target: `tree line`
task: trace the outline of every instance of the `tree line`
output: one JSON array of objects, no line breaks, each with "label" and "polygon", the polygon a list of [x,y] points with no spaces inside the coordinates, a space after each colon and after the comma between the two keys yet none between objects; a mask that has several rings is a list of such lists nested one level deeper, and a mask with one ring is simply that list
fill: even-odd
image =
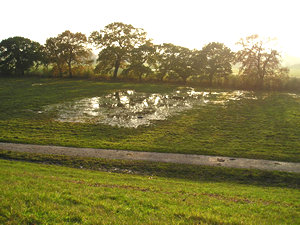
[{"label": "tree line", "polygon": [[[55,37],[49,37],[44,45],[23,37],[13,37],[0,41],[0,75],[4,76],[11,75],[23,75],[34,68],[41,68],[50,72],[51,76],[64,77],[72,77],[79,74],[86,73],[94,77],[116,80],[118,79],[144,81],[150,81],[192,83],[197,83],[209,86],[226,86],[230,87],[241,86],[249,88],[257,88],[261,89],[267,87],[275,89],[282,88],[288,80],[289,69],[281,66],[281,57],[278,51],[267,47],[268,41],[261,40],[256,34],[242,39],[236,43],[243,48],[235,53],[222,43],[214,42],[209,43],[200,50],[187,48],[169,43],[158,45],[153,44],[152,40],[148,38],[144,29],[136,28],[129,24],[116,22],[107,25],[102,30],[92,32],[89,37],[79,32],[73,33],[67,30]],[[90,47],[92,45],[100,50],[96,60]],[[233,75],[232,66],[236,65],[239,69],[238,75]]]}]

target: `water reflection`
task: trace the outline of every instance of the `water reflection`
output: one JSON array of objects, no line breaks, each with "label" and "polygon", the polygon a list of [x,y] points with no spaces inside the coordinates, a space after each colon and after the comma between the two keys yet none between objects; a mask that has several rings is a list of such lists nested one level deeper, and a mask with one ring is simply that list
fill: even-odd
[{"label": "water reflection", "polygon": [[40,83],[33,83],[32,86],[42,86],[44,84]]},{"label": "water reflection", "polygon": [[243,99],[257,99],[251,92],[240,91],[226,92],[204,92],[196,91],[192,88],[179,88],[173,92],[165,94],[149,93],[142,93],[131,90],[117,91],[104,96],[89,98],[85,98],[77,101],[60,104],[52,105],[45,107],[45,112],[55,112],[57,116],[56,120],[63,122],[102,123],[114,126],[125,127],[131,127],[135,128],[142,125],[149,125],[154,120],[164,120],[168,117],[175,114],[192,108],[196,106],[204,106],[208,104],[218,104],[225,105],[230,101],[235,101]]},{"label": "water reflection", "polygon": [[293,93],[286,93],[287,95],[291,97],[296,99],[299,98],[300,98],[300,95]]}]

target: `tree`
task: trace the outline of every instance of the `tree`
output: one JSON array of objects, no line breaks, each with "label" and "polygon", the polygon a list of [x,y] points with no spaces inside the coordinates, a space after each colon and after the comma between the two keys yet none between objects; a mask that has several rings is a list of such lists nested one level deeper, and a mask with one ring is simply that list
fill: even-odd
[{"label": "tree", "polygon": [[225,44],[214,42],[208,44],[202,48],[201,54],[203,54],[205,60],[204,67],[204,73],[208,76],[210,84],[211,87],[213,83],[214,78],[215,79],[226,78],[232,73],[232,68],[231,63],[232,63],[234,59],[234,55],[229,48],[224,45]]},{"label": "tree", "polygon": [[153,72],[151,67],[154,65],[155,61],[154,54],[155,56],[155,48],[151,42],[147,42],[146,44],[142,45],[137,48],[135,48],[130,52],[130,56],[128,62],[127,60],[128,65],[122,72],[122,74],[126,76],[130,74],[132,74],[135,76],[137,76],[139,81],[141,81],[143,76],[147,76],[151,74]]},{"label": "tree", "polygon": [[96,31],[91,34],[89,40],[102,50],[99,54],[98,60],[97,60],[100,65],[97,65],[98,69],[104,69],[106,72],[110,70],[114,69],[113,75],[113,79],[117,78],[119,68],[130,57],[131,51],[146,43],[146,33],[143,29],[135,28],[129,24],[124,24],[119,22],[115,22],[108,25],[102,30],[100,32]]},{"label": "tree", "polygon": [[24,75],[25,71],[32,67],[36,63],[42,60],[41,46],[39,43],[23,37],[12,37],[1,41],[0,46],[0,72],[4,74],[10,74],[12,73]]},{"label": "tree", "polygon": [[79,32],[75,33],[73,33],[68,30],[59,35],[58,36],[63,53],[63,57],[68,67],[69,76],[72,77],[72,65],[74,64],[78,64],[85,63],[88,61],[90,54],[91,56],[91,51],[86,47],[87,41],[87,39],[85,35]]},{"label": "tree", "polygon": [[52,63],[55,63],[59,71],[60,76],[62,76],[63,66],[67,65],[69,77],[73,77],[72,68],[73,65],[78,65],[88,63],[91,55],[91,50],[86,47],[87,39],[85,35],[79,32],[77,33],[73,33],[67,30],[60,34],[56,37],[47,39],[45,47],[48,54],[49,58]]},{"label": "tree", "polygon": [[281,67],[281,57],[279,53],[271,48],[266,46],[272,41],[269,39],[265,41],[260,39],[258,35],[252,35],[240,40],[237,44],[242,46],[244,48],[236,53],[236,62],[241,64],[239,71],[239,74],[248,80],[252,81],[258,88],[263,88],[265,79],[272,78],[286,77],[288,73],[288,69]]},{"label": "tree", "polygon": [[189,77],[195,74],[194,61],[195,63],[195,51],[193,51],[189,49],[184,47],[178,46],[168,43],[164,43],[164,44],[158,47],[158,65],[159,63],[158,70],[159,76],[160,76],[162,80],[166,75],[173,78],[178,78],[182,80],[185,84]]},{"label": "tree", "polygon": [[59,76],[62,77],[63,71],[64,59],[63,52],[60,45],[60,40],[56,37],[51,37],[46,40],[45,49],[45,50],[47,57],[49,63],[54,63],[56,66],[57,67]]},{"label": "tree", "polygon": [[116,64],[115,59],[116,61],[116,55],[118,54],[118,50],[114,47],[107,47],[103,49],[103,50],[99,52],[97,60],[97,64],[95,70],[96,73],[107,74],[111,72],[112,68],[114,68],[115,64]]}]

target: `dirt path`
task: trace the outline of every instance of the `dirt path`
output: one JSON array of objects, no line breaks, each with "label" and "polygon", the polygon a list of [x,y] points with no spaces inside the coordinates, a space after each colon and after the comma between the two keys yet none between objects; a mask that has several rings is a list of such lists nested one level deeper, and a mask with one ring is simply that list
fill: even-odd
[{"label": "dirt path", "polygon": [[228,157],[214,156],[183,154],[166,153],[148,152],[144,152],[121,150],[94,149],[88,148],[80,148],[66,147],[37,145],[25,144],[3,143],[0,142],[0,149],[21,152],[26,152],[46,154],[52,154],[73,156],[90,157],[112,159],[139,160],[159,162],[177,163],[186,164],[216,166],[220,166],[238,168],[269,170],[275,170],[279,171],[300,173],[300,163],[283,162],[277,161],[252,159]]}]

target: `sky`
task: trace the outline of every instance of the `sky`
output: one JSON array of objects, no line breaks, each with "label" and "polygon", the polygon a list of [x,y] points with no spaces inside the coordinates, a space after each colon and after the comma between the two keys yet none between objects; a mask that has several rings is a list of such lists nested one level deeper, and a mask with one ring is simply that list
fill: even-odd
[{"label": "sky", "polygon": [[81,32],[89,36],[92,31],[98,31],[102,29],[108,24],[114,22],[123,22],[145,30],[154,43],[171,43],[190,48],[200,49],[206,44],[213,41],[222,42],[233,50],[237,49],[236,42],[241,38],[254,34],[258,34],[262,37],[269,37],[276,38],[274,48],[280,51],[288,60],[288,64],[300,63],[300,31],[299,27],[300,17],[300,0],[150,0],[146,1],[142,0],[18,0],[1,0],[1,6],[0,23],[1,27],[0,40],[15,36],[22,36],[44,44],[47,38],[56,36],[66,30],[73,32]]}]

